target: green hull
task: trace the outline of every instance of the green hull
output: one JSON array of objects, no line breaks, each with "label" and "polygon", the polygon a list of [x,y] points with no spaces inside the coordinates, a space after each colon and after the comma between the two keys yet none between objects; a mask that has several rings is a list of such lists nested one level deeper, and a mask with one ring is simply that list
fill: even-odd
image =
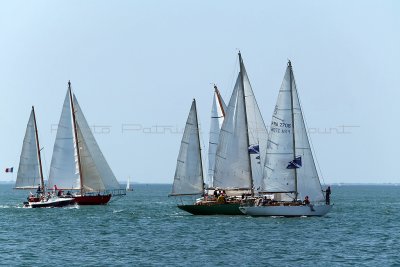
[{"label": "green hull", "polygon": [[240,204],[216,204],[214,205],[178,205],[178,208],[194,215],[244,215],[239,209]]}]

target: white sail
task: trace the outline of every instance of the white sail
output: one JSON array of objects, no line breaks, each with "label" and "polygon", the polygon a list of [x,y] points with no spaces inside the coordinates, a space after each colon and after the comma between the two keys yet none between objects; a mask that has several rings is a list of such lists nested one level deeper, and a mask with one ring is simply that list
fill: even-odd
[{"label": "white sail", "polygon": [[239,72],[233,92],[228,105],[226,115],[221,130],[217,150],[215,163],[214,182],[214,187],[231,188],[242,188],[251,189],[252,185],[252,180],[250,170],[250,164],[248,152],[248,142],[245,112],[244,89],[243,91],[242,84],[241,75]]},{"label": "white sail", "polygon": [[253,147],[258,147],[259,153],[255,153],[254,149],[250,156],[252,173],[253,185],[256,190],[262,188],[263,174],[267,144],[268,136],[268,132],[261,114],[246,71],[243,62],[242,63],[243,81],[245,98],[247,121],[248,132],[249,138],[249,145]]},{"label": "white sail", "polygon": [[80,107],[75,95],[73,97],[76,120],[76,127],[77,125],[79,151],[81,164],[81,177],[84,191],[98,191],[114,189],[119,189],[120,186],[116,178],[108,164],[95,139]]},{"label": "white sail", "polygon": [[80,189],[80,182],[79,169],[75,145],[71,106],[69,92],[67,91],[57,131],[50,168],[48,187],[51,188],[55,185],[61,189]]},{"label": "white sail", "polygon": [[127,178],[127,182],[126,189],[127,191],[130,190],[130,177]]},{"label": "white sail", "polygon": [[40,184],[40,178],[41,180],[40,172],[39,159],[38,155],[35,124],[34,119],[34,113],[33,108],[27,125],[21,153],[20,158],[19,165],[15,187],[19,189],[27,188],[37,188]]},{"label": "white sail", "polygon": [[[324,198],[312,154],[303,117],[293,73],[289,63],[279,93],[277,103],[272,117],[271,128],[269,134],[267,151],[266,155],[265,170],[263,185],[264,190],[270,192],[287,192],[280,195],[280,200],[292,200],[294,197],[294,193],[288,193],[296,191],[295,174],[297,171],[297,186],[298,198],[303,199],[308,195],[312,201],[322,201]],[[293,164],[294,159],[299,160]],[[292,114],[292,104],[293,106],[293,117]],[[293,146],[295,143],[295,151]]]},{"label": "white sail", "polygon": [[211,120],[209,140],[208,159],[208,174],[209,180],[213,185],[213,180],[215,164],[215,160],[216,154],[219,138],[221,128],[224,120],[225,112],[227,108],[215,85],[215,90],[213,99],[213,103],[211,113]]},{"label": "white sail", "polygon": [[203,182],[203,176],[200,145],[196,104],[195,100],[193,100],[186,124],[181,143],[180,151],[179,152],[173,185],[171,195],[181,195],[202,194],[204,189]]}]

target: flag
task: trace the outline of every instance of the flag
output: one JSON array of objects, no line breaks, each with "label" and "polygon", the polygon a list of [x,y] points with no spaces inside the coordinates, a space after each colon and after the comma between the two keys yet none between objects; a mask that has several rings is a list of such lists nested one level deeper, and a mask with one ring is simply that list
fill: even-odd
[{"label": "flag", "polygon": [[302,163],[301,156],[298,157],[297,157],[292,161],[290,161],[287,167],[287,169],[296,169],[302,167]]},{"label": "flag", "polygon": [[259,154],[259,145],[250,145],[248,148],[248,152],[251,154]]},{"label": "flag", "polygon": [[9,167],[11,168],[6,168],[5,171],[7,173],[13,173],[13,167]]}]

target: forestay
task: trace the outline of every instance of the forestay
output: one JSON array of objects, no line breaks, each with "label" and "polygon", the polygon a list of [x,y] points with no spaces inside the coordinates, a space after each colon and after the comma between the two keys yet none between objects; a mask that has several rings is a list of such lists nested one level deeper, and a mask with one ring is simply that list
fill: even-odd
[{"label": "forestay", "polygon": [[202,194],[204,190],[203,181],[204,183],[202,166],[198,124],[196,104],[195,100],[193,100],[189,114],[186,123],[185,128],[181,142],[180,150],[179,152],[171,195],[189,195]]}]

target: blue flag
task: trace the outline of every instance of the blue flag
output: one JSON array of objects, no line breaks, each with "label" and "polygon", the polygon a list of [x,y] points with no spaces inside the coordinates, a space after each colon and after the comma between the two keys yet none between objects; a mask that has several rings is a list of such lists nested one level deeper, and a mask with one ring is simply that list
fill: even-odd
[{"label": "blue flag", "polygon": [[302,167],[302,163],[301,156],[298,157],[297,157],[292,161],[290,161],[287,167],[287,169],[296,169]]},{"label": "blue flag", "polygon": [[259,145],[250,145],[248,148],[248,152],[251,154],[259,154]]}]

